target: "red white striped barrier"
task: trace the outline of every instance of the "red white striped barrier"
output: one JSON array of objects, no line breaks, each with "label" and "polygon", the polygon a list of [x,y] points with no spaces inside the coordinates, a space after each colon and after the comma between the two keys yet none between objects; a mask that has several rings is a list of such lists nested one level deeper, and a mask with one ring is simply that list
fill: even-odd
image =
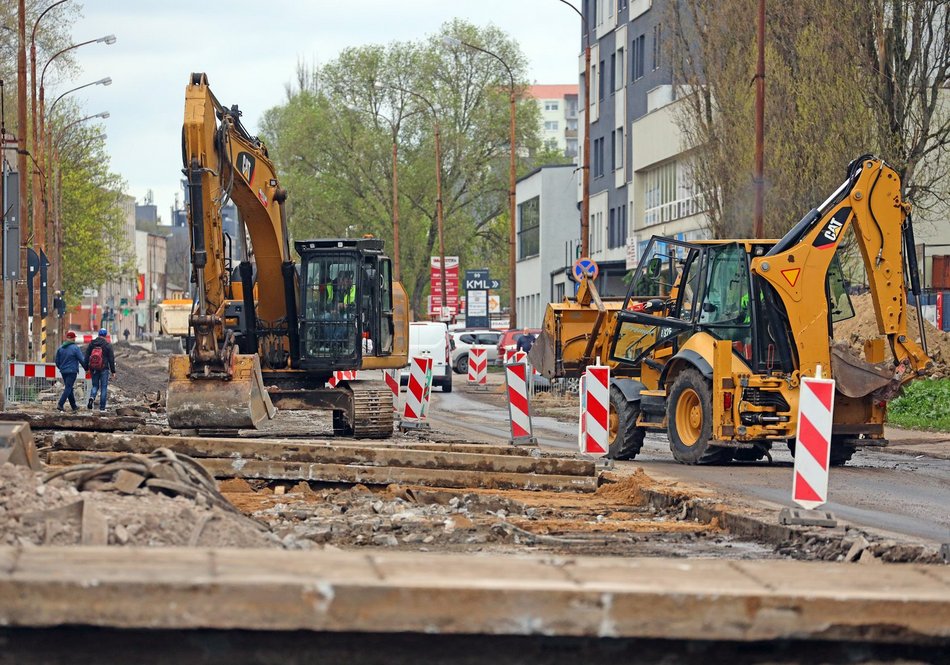
[{"label": "red white striped barrier", "polygon": [[468,376],[467,374],[468,383],[479,385],[487,385],[487,349],[474,347],[469,350],[468,361]]},{"label": "red white striped barrier", "polygon": [[804,377],[799,392],[799,404],[798,427],[794,459],[794,475],[792,499],[796,503],[806,509],[813,509],[827,502],[835,381],[828,379]]},{"label": "red white striped barrier", "polygon": [[357,379],[357,370],[348,370],[346,371],[335,371],[328,381],[328,385],[332,388],[334,388],[341,382],[355,380]]},{"label": "red white striped barrier", "polygon": [[[16,378],[44,378],[52,380],[57,379],[63,379],[57,365],[50,363],[20,362],[13,361],[9,363],[8,376]],[[87,371],[85,374],[86,379],[91,378],[91,373]]]},{"label": "red white striped barrier", "polygon": [[586,374],[580,376],[579,381],[579,397],[578,442],[578,447],[580,452],[585,452],[586,440],[586,417],[587,403],[586,380]]},{"label": "red white striped barrier", "polygon": [[583,419],[581,452],[592,455],[602,456],[607,454],[608,446],[609,387],[610,381],[610,371],[608,366],[591,365],[586,368],[583,383],[584,395],[581,414]]},{"label": "red white striped barrier", "polygon": [[427,418],[428,406],[432,377],[432,358],[427,356],[410,358],[410,370],[406,396],[403,413],[403,423],[422,423]]},{"label": "red white striped barrier", "polygon": [[505,370],[509,409],[509,415],[511,434],[511,440],[512,444],[525,443],[537,443],[533,433],[530,409],[529,394],[527,383],[527,365],[523,363],[510,363],[505,366]]},{"label": "red white striped barrier", "polygon": [[506,348],[503,350],[504,354],[504,361],[503,359],[504,364],[508,364],[514,361],[514,355],[517,351],[513,348]]},{"label": "red white striped barrier", "polygon": [[383,373],[385,382],[391,391],[393,396],[393,412],[398,412],[398,404],[400,388],[399,370],[385,370]]}]

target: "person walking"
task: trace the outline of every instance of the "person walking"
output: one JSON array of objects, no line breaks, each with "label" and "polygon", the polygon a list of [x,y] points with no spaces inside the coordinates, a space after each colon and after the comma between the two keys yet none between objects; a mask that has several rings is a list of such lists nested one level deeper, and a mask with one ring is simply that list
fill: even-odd
[{"label": "person walking", "polygon": [[83,352],[76,343],[76,335],[74,331],[67,331],[65,340],[57,352],[55,358],[55,363],[64,381],[64,390],[58,402],[57,410],[65,411],[64,406],[67,400],[74,412],[78,410],[74,393],[74,386],[80,367],[86,370],[86,363]]},{"label": "person walking", "polygon": [[108,339],[108,331],[104,328],[99,331],[97,338],[87,346],[84,359],[85,365],[92,375],[92,386],[87,404],[87,409],[92,409],[98,392],[100,400],[99,405],[99,411],[105,411],[107,400],[108,386],[110,375],[114,377],[115,373],[115,365],[113,348]]}]

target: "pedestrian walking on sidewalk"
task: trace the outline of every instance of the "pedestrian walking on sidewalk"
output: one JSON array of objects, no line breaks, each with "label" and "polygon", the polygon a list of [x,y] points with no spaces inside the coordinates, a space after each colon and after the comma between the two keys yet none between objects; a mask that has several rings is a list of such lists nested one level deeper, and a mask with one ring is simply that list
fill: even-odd
[{"label": "pedestrian walking on sidewalk", "polygon": [[91,371],[92,379],[92,386],[87,404],[87,409],[92,409],[98,392],[99,400],[99,411],[105,411],[107,400],[109,377],[115,375],[115,365],[113,348],[108,339],[108,331],[104,328],[99,331],[98,336],[87,346],[84,359],[86,367]]},{"label": "pedestrian walking on sidewalk", "polygon": [[55,363],[64,381],[64,390],[58,402],[58,411],[65,411],[64,406],[67,400],[74,412],[78,410],[74,394],[74,385],[80,368],[86,369],[86,363],[83,352],[76,343],[76,334],[72,331],[67,331],[65,340],[56,353]]}]

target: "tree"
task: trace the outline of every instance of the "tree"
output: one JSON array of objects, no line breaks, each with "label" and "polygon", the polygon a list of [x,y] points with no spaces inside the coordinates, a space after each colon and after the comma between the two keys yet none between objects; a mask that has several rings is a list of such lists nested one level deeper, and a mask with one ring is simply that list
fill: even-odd
[{"label": "tree", "polygon": [[78,125],[70,129],[59,147],[62,190],[61,220],[63,227],[63,284],[67,303],[78,303],[83,289],[97,287],[105,282],[134,277],[136,271],[133,252],[134,248],[126,246],[123,215],[119,205],[123,184],[120,178],[108,170],[108,159],[101,127],[94,125]]},{"label": "tree", "polygon": [[[399,147],[398,179],[402,276],[414,311],[422,314],[429,280],[429,257],[438,253],[436,210],[434,140],[435,118],[419,94],[434,105],[441,130],[445,254],[462,256],[463,263],[505,272],[507,227],[499,223],[507,208],[508,146],[508,76],[497,60],[465,49],[447,49],[442,43],[443,33],[497,52],[511,67],[520,92],[523,87],[525,61],[516,44],[496,28],[480,28],[458,21],[444,25],[441,33],[421,42],[368,46],[344,50],[336,60],[314,69],[299,65],[295,84],[288,87],[286,102],[266,112],[262,132],[290,194],[290,225],[294,237],[342,236],[350,228],[355,234],[374,233],[392,247],[392,143]],[[534,100],[522,99],[517,103],[518,148],[520,170],[528,169],[530,154],[539,147],[539,113]]]},{"label": "tree", "polygon": [[[768,3],[766,47],[765,170],[766,186],[765,224],[766,236],[778,237],[843,181],[847,163],[873,146],[874,110],[862,103],[866,82],[848,63],[853,62],[857,37],[863,34],[861,7],[829,0],[803,0],[793,3]],[[671,53],[675,79],[685,94],[678,121],[686,139],[693,183],[706,204],[712,237],[743,237],[751,233],[753,207],[755,26],[748,16],[755,16],[758,0],[735,0],[723,3],[712,0],[683,0],[671,5],[670,19],[674,26]],[[835,25],[835,39],[829,39],[827,25]]]}]

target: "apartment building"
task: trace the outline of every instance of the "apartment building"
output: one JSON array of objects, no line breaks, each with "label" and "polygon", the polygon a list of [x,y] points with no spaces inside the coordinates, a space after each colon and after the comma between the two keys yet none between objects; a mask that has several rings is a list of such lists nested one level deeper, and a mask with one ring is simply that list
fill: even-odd
[{"label": "apartment building", "polygon": [[537,100],[541,116],[541,136],[545,145],[559,150],[569,157],[576,157],[578,153],[578,84],[566,84],[564,85],[534,85],[528,87],[527,94]]}]

